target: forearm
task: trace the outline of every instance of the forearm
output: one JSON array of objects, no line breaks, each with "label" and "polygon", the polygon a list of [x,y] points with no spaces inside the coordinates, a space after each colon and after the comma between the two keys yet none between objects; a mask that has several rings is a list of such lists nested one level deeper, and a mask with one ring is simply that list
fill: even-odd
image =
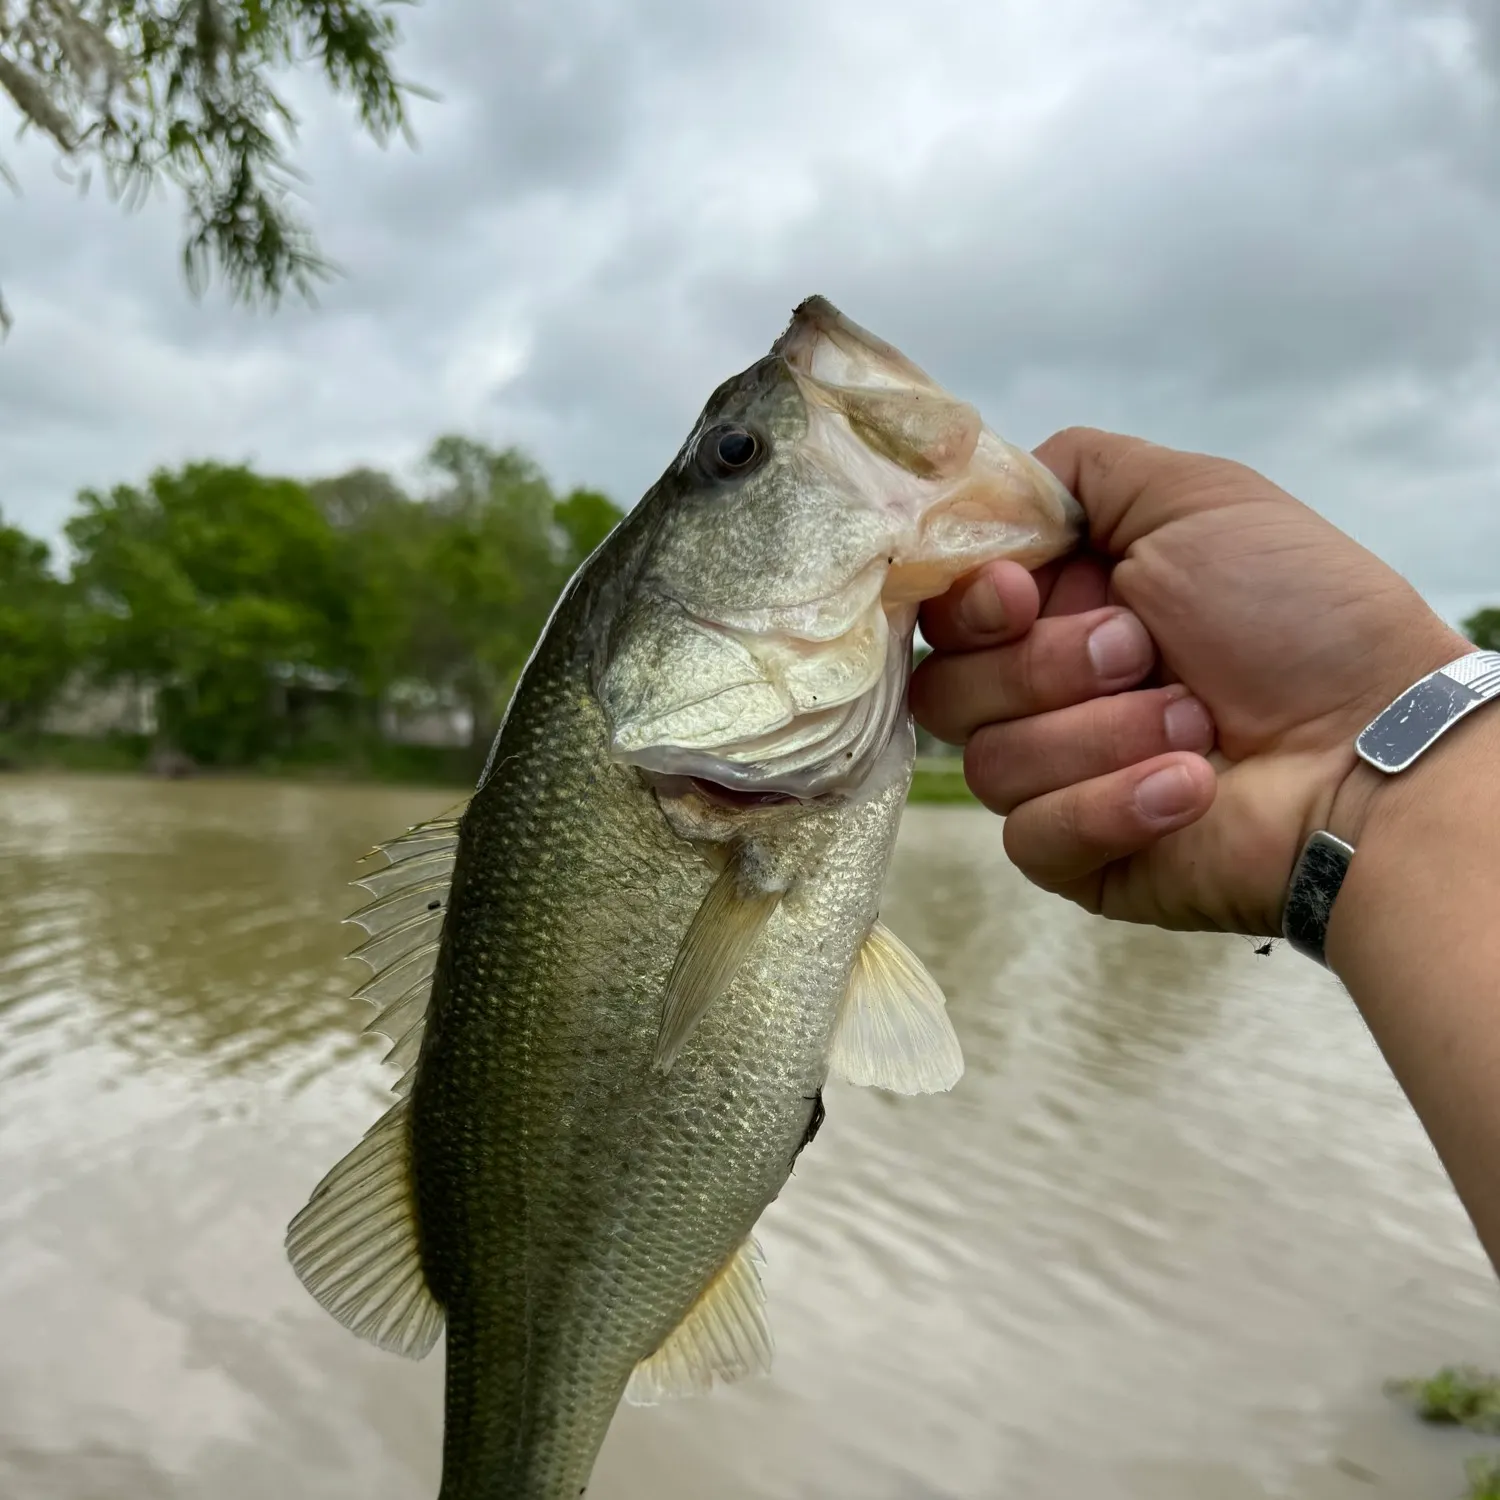
[{"label": "forearm", "polygon": [[1355,855],[1332,913],[1326,939],[1330,965],[1347,987],[1437,1149],[1492,1261],[1500,1268],[1500,705],[1493,705],[1456,728],[1410,771],[1388,781],[1362,767],[1354,796],[1361,805]]}]

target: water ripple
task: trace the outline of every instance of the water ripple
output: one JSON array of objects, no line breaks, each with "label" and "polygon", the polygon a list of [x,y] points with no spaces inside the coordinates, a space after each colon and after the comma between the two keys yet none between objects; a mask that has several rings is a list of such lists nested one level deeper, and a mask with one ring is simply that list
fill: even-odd
[{"label": "water ripple", "polygon": [[[1460,1455],[1404,1418],[1379,1392],[1383,1377],[1454,1360],[1492,1361],[1500,1320],[1493,1280],[1434,1157],[1348,1000],[1328,978],[1284,953],[1260,960],[1239,940],[1151,933],[1099,922],[1038,894],[1006,865],[994,819],[957,809],[909,814],[883,913],[944,984],[968,1065],[952,1096],[910,1100],[834,1085],[827,1123],[761,1228],[778,1356],[775,1376],[695,1402],[620,1414],[590,1500],[932,1500],[1089,1496],[1091,1500],[1337,1500],[1356,1491],[1343,1462],[1380,1479],[1358,1493],[1448,1494]],[[0,1265],[0,1494],[27,1500],[315,1495],[326,1500],[407,1500],[434,1492],[442,1375],[358,1345],[304,1296],[281,1255],[282,1229],[311,1186],[387,1102],[346,953],[354,860],[377,840],[448,807],[451,795],[259,784],[22,777],[0,782],[0,1217],[8,1250]]]}]

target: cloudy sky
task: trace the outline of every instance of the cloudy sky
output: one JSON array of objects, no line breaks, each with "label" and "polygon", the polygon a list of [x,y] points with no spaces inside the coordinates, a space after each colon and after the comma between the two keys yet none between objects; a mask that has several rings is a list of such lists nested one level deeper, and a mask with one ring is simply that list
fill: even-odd
[{"label": "cloudy sky", "polygon": [[17,323],[0,352],[0,505],[7,518],[54,535],[78,488],[141,477],[154,465],[210,455],[308,475],[366,462],[404,468],[444,429],[528,446],[561,483],[591,483],[630,503],[668,462],[710,388],[763,351],[796,301],[816,289],[899,345],[1020,443],[1082,421],[1235,456],[1263,468],[1399,566],[1450,614],[1500,595],[1500,9],[1487,0],[759,0],[747,7],[662,0],[432,0],[407,16],[403,71],[443,96],[415,110],[420,149],[382,151],[356,136],[344,111],[307,95],[299,157],[323,246],[349,273],[311,309],[256,315],[188,296],[178,275],[178,209],[168,198],[126,218],[98,191],[80,202],[39,146],[6,150],[25,191],[0,197],[0,278]]}]

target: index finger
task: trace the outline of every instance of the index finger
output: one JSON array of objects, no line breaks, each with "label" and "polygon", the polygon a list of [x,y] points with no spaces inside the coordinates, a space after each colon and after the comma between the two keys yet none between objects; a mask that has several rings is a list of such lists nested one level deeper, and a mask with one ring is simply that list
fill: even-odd
[{"label": "index finger", "polygon": [[1105,555],[1120,558],[1133,542],[1182,515],[1239,502],[1251,491],[1263,496],[1285,494],[1259,473],[1231,460],[1161,446],[1139,438],[1085,427],[1073,427],[1052,435],[1034,453],[1080,501],[1088,517],[1091,546]]}]

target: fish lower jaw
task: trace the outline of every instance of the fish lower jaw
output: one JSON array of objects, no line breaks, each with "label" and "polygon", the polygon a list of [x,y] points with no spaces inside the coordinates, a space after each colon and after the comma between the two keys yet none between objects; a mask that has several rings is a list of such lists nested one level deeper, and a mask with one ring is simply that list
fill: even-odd
[{"label": "fish lower jaw", "polygon": [[694,797],[725,811],[740,812],[792,807],[817,807],[837,800],[845,793],[843,788],[825,789],[810,795],[802,795],[774,786],[760,786],[738,782],[718,781],[701,774],[666,774],[641,768],[641,774],[658,796],[668,798]]},{"label": "fish lower jaw", "polygon": [[699,777],[686,778],[698,794],[725,807],[739,809],[750,809],[798,804],[807,800],[788,792],[773,789],[759,790],[753,788],[732,786]]}]

